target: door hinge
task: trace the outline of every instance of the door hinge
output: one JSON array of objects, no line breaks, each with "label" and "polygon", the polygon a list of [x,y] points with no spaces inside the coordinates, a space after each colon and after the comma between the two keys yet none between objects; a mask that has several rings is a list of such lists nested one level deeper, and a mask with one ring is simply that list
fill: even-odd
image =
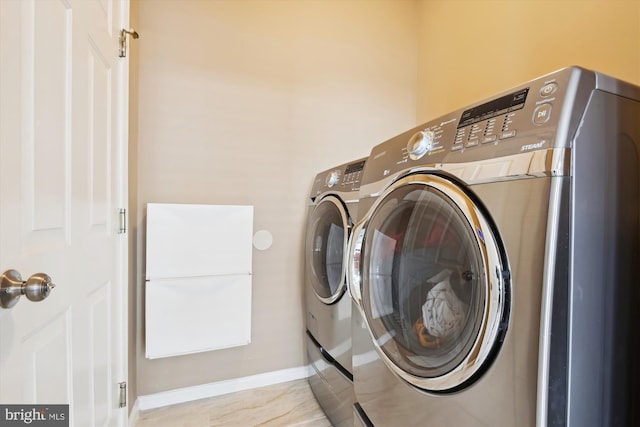
[{"label": "door hinge", "polygon": [[119,40],[120,47],[119,50],[119,57],[123,58],[126,57],[127,47],[127,35],[129,35],[134,39],[138,39],[139,35],[135,30],[131,29],[132,30],[121,29]]},{"label": "door hinge", "polygon": [[126,234],[127,230],[127,213],[126,209],[122,208],[120,208],[118,214],[119,212],[119,223],[118,234]]},{"label": "door hinge", "polygon": [[119,388],[119,408],[125,408],[127,405],[127,382],[120,382],[119,384],[118,382]]}]

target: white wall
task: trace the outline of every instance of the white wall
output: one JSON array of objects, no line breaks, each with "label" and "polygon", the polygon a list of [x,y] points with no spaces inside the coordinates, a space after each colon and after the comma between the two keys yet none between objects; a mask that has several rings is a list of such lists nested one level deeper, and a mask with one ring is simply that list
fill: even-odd
[{"label": "white wall", "polygon": [[[131,81],[132,117],[137,116],[137,125],[131,138],[132,196],[132,231],[135,235],[134,287],[133,308],[136,318],[132,348],[135,348],[136,396],[304,365],[302,293],[302,244],[308,192],[315,173],[337,164],[368,155],[371,146],[415,125],[417,74],[417,2],[398,0],[299,1],[295,0],[184,0],[178,1],[142,0],[133,2],[132,25],[141,34],[135,48],[138,76]],[[144,359],[144,209],[147,202],[255,205],[255,230],[267,229],[275,236],[272,248],[263,252],[254,251],[253,265],[252,342],[249,346],[158,360]]]}]

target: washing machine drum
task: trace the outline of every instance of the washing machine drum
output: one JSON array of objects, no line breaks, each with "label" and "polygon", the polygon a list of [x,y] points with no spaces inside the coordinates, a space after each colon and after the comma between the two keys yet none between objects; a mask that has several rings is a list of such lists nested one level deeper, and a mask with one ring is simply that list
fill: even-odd
[{"label": "washing machine drum", "polygon": [[345,279],[346,273],[344,258],[350,227],[348,213],[341,200],[335,196],[330,195],[319,200],[310,215],[306,236],[306,273],[316,295],[323,303],[330,304],[335,302],[344,294],[346,287]]},{"label": "washing machine drum", "polygon": [[498,351],[508,324],[510,285],[506,259],[498,234],[480,203],[469,190],[451,179],[429,174],[415,174],[397,181],[379,197],[365,223],[361,255],[362,303],[367,322],[382,358],[391,369],[411,384],[424,390],[436,392],[456,391],[470,384],[486,370]]}]

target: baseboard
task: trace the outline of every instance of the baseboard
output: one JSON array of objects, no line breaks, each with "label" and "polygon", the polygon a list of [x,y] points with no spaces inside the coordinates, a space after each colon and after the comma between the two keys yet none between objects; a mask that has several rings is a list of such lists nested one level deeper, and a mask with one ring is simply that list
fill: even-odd
[{"label": "baseboard", "polygon": [[130,427],[134,427],[139,418],[140,409],[139,408],[139,402],[136,398],[136,400],[128,416],[128,426]]},{"label": "baseboard", "polygon": [[311,374],[311,370],[310,366],[302,366],[300,367],[292,368],[223,381],[178,389],[148,395],[138,396],[134,408],[137,412],[192,401],[265,386],[286,382],[309,377]]}]

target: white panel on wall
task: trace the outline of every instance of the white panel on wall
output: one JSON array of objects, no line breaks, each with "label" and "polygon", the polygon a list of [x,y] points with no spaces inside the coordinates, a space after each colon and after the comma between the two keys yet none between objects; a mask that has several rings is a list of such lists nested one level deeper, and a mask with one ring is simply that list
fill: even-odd
[{"label": "white panel on wall", "polygon": [[234,275],[232,276],[216,276],[171,280],[149,281],[146,285],[146,357],[152,359],[206,351],[249,344],[251,340],[251,275]]},{"label": "white panel on wall", "polygon": [[149,203],[147,210],[146,280],[152,280],[160,278],[197,277],[214,275],[251,274],[253,219],[253,206],[170,204]]},{"label": "white panel on wall", "polygon": [[146,357],[152,359],[213,350],[249,344],[251,340],[251,277],[253,214],[253,206],[190,205],[186,204],[147,204],[147,227],[145,309]]}]

